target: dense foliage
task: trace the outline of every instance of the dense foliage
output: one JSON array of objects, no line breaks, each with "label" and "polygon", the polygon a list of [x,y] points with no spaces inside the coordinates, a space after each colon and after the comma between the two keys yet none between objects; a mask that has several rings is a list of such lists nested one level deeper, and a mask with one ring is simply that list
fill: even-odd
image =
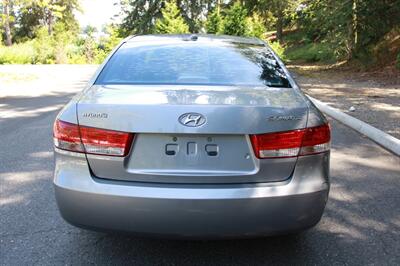
[{"label": "dense foliage", "polygon": [[333,0],[313,0],[304,2],[308,4],[297,15],[297,22],[303,31],[305,36],[311,41],[318,40],[324,41],[328,43],[338,57],[354,58],[358,58],[362,60],[368,60],[373,46],[375,44],[396,25],[400,25],[400,0],[384,0],[380,1],[370,0],[357,0],[347,1],[343,0],[339,1]]},{"label": "dense foliage", "polygon": [[206,28],[206,32],[210,34],[219,34],[223,32],[223,19],[218,8],[214,8],[216,9],[212,12],[210,14],[207,19],[205,24]]},{"label": "dense foliage", "polygon": [[119,0],[121,21],[120,25],[108,25],[99,31],[90,27],[81,30],[74,15],[80,8],[80,0],[1,0],[0,5],[1,18],[0,23],[0,63],[100,63],[110,51],[122,38],[132,34],[165,33],[206,33],[251,36],[270,40],[272,47],[288,60],[323,61],[333,62],[337,60],[357,60],[365,64],[375,64],[381,62],[394,62],[400,65],[400,0],[222,0]]},{"label": "dense foliage", "polygon": [[97,37],[93,35],[97,30],[88,28],[80,30],[78,21],[76,19],[74,13],[80,10],[79,0],[3,0],[0,4],[1,16],[1,38],[6,46],[0,45],[0,64],[12,63],[15,64],[51,64],[55,63],[59,64],[70,63],[100,63],[113,48],[121,39],[115,26],[107,26],[103,29],[105,37]]},{"label": "dense foliage", "polygon": [[167,34],[176,34],[189,33],[189,28],[180,14],[180,12],[175,2],[173,1],[167,1],[161,11],[162,17],[156,21],[155,28],[156,33]]},{"label": "dense foliage", "polygon": [[243,6],[242,6],[240,2],[235,2],[226,12],[226,14],[224,19],[223,28],[223,33],[229,35],[243,36],[246,32],[246,18],[248,14],[247,9]]}]

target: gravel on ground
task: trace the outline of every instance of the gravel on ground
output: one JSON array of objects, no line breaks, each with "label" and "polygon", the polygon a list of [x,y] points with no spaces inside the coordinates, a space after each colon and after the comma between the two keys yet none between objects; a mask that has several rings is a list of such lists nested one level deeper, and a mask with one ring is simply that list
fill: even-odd
[{"label": "gravel on ground", "polygon": [[299,85],[305,93],[371,125],[397,138],[400,138],[400,71],[398,76],[386,76],[385,79],[373,73],[359,72],[355,72],[350,70],[324,69],[301,65],[289,66]]}]

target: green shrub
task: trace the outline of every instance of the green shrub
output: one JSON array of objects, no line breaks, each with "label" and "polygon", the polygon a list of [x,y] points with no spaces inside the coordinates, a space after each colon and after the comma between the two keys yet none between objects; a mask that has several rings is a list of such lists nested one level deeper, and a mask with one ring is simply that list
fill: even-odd
[{"label": "green shrub", "polygon": [[398,68],[400,71],[400,51],[397,56],[396,63],[397,70]]},{"label": "green shrub", "polygon": [[175,0],[172,0],[165,2],[165,6],[162,10],[162,18],[157,20],[155,25],[155,29],[157,33],[162,33],[166,34],[171,33],[188,33],[189,31],[189,27],[184,20],[180,13],[180,11],[177,5]]},{"label": "green shrub", "polygon": [[68,60],[68,64],[86,64],[86,59],[85,55],[81,54],[71,54],[70,56],[69,54]]},{"label": "green shrub", "polygon": [[291,33],[285,35],[284,40],[285,40],[285,44],[289,46],[303,45],[307,44],[312,43],[312,41],[306,33],[302,30],[296,30],[292,32],[289,32]]},{"label": "green shrub", "polygon": [[77,42],[75,44],[68,47],[67,54],[68,60],[67,58],[67,63],[70,64],[86,64],[86,57],[84,53],[83,47],[82,47],[81,43]]},{"label": "green shrub", "polygon": [[246,21],[246,36],[261,38],[262,38],[266,30],[264,24],[265,24],[264,21],[261,16],[256,13],[254,13],[253,16],[247,18]]},{"label": "green shrub", "polygon": [[19,44],[13,44],[15,45],[9,47],[5,46],[0,46],[0,64],[31,64],[34,62],[35,54],[35,49],[33,48],[32,41],[28,42]]},{"label": "green shrub", "polygon": [[224,31],[223,29],[224,34],[230,35],[243,36],[246,34],[246,18],[248,13],[246,8],[243,7],[239,1],[238,1],[233,5],[226,11],[226,15],[224,19],[224,27],[223,25]]},{"label": "green shrub", "polygon": [[309,43],[304,45],[291,47],[285,51],[285,59],[292,61],[319,62],[319,61],[326,62],[331,62],[336,61],[336,57],[334,52],[328,44],[320,43]]},{"label": "green shrub", "polygon": [[212,34],[218,34],[223,32],[223,19],[217,9],[216,9],[207,17],[206,24],[205,23],[207,33]]},{"label": "green shrub", "polygon": [[99,44],[104,46],[104,49],[107,54],[111,52],[122,40],[122,39],[123,38],[119,37],[118,28],[115,26],[110,25],[106,27],[106,32],[107,32],[109,36],[107,38],[103,38],[100,42],[101,43]]},{"label": "green shrub", "polygon": [[36,64],[54,64],[56,60],[56,52],[54,40],[52,38],[48,33],[48,31],[46,27],[40,27],[36,32],[36,38],[33,40],[32,45],[35,51],[34,54],[33,63]]},{"label": "green shrub", "polygon": [[285,53],[285,48],[282,46],[281,45],[278,41],[274,42],[269,43],[269,45],[280,58],[280,59],[284,61],[286,60]]},{"label": "green shrub", "polygon": [[105,50],[98,49],[97,51],[93,62],[96,64],[100,64],[104,61],[108,54]]},{"label": "green shrub", "polygon": [[54,26],[51,45],[54,46],[54,53],[55,63],[58,64],[64,64],[68,63],[69,59],[69,54],[75,49],[77,36],[72,32],[67,30],[67,26],[63,23],[58,22]]}]

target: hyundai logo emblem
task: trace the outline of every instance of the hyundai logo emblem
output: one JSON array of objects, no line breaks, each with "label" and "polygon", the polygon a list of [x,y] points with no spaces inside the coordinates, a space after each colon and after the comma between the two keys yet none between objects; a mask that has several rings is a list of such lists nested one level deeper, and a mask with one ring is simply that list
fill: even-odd
[{"label": "hyundai logo emblem", "polygon": [[206,120],[204,116],[198,113],[186,113],[182,115],[181,115],[178,120],[182,125],[190,127],[198,127],[202,125],[206,122]]}]

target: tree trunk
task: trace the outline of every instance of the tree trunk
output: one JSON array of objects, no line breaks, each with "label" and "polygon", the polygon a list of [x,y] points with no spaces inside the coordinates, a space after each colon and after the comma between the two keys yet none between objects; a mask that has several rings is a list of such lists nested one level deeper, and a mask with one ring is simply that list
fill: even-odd
[{"label": "tree trunk", "polygon": [[278,41],[281,42],[283,41],[283,12],[281,8],[280,7],[277,13],[276,31],[276,36]]},{"label": "tree trunk", "polygon": [[352,3],[352,13],[351,22],[349,26],[349,47],[348,51],[347,60],[351,60],[357,52],[358,48],[358,13],[357,15],[358,9],[357,4],[357,0],[353,0]]},{"label": "tree trunk", "polygon": [[358,9],[357,0],[353,0],[353,8],[352,6],[353,12],[352,11],[353,16],[352,20],[353,24],[353,43],[354,41],[353,49],[353,53],[356,53],[358,49],[359,44],[358,41]]},{"label": "tree trunk", "polygon": [[49,11],[48,18],[48,34],[51,35],[52,35],[53,29],[53,16],[51,11]]},{"label": "tree trunk", "polygon": [[10,25],[10,15],[9,4],[10,4],[8,0],[3,0],[3,4],[5,19],[4,24],[6,39],[6,44],[7,46],[11,46],[12,44],[12,37]]}]

